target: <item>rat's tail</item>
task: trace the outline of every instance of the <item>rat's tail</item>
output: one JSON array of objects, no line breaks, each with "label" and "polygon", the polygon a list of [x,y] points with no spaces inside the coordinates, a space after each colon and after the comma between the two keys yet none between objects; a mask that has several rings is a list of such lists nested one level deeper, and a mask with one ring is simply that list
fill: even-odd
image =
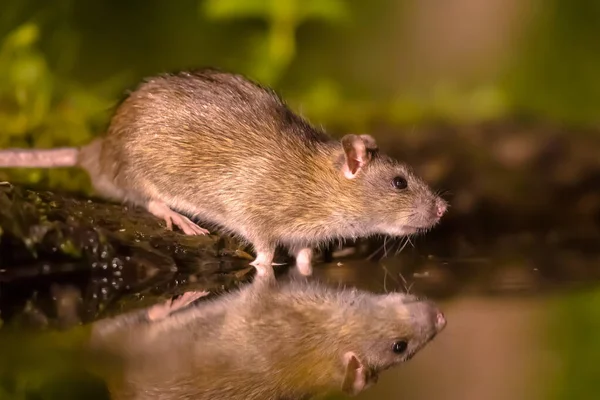
[{"label": "rat's tail", "polygon": [[41,168],[64,167],[72,167],[77,165],[79,150],[78,148],[57,148],[55,149],[9,149],[0,151],[0,167],[9,168]]}]

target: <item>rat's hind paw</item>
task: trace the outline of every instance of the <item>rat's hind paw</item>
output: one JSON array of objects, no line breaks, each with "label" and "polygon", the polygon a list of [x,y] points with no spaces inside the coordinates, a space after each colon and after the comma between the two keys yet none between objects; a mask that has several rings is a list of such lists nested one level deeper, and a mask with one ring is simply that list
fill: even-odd
[{"label": "rat's hind paw", "polygon": [[163,218],[167,224],[167,229],[172,230],[172,224],[174,224],[178,227],[187,235],[205,235],[209,233],[209,231],[199,226],[188,218],[176,212],[172,211],[173,214]]},{"label": "rat's hind paw", "polygon": [[149,201],[147,207],[148,211],[155,216],[164,220],[166,224],[166,228],[169,230],[173,230],[173,224],[180,228],[186,235],[204,235],[209,233],[209,231],[199,226],[183,215],[170,209],[165,203],[158,201]]},{"label": "rat's hind paw", "polygon": [[183,293],[180,297],[173,298],[164,303],[155,305],[148,309],[148,320],[155,322],[165,318],[176,311],[186,307],[196,300],[206,296],[210,293],[207,291],[191,291]]}]

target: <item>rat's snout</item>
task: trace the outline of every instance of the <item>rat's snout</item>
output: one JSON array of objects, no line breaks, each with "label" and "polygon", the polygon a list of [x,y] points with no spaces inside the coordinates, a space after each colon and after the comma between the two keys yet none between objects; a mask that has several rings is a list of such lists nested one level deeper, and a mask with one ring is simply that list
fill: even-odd
[{"label": "rat's snout", "polygon": [[438,218],[440,218],[446,213],[448,206],[447,202],[440,198],[437,198],[435,208],[436,206],[436,214]]},{"label": "rat's snout", "polygon": [[446,212],[448,208],[448,203],[442,198],[428,194],[418,200],[415,204],[415,211],[417,211],[409,223],[409,225],[428,228],[438,223],[440,219]]},{"label": "rat's snout", "polygon": [[424,329],[434,335],[442,331],[447,326],[447,321],[443,313],[433,301],[421,301],[411,305],[412,310],[411,314],[416,324],[420,329]]}]

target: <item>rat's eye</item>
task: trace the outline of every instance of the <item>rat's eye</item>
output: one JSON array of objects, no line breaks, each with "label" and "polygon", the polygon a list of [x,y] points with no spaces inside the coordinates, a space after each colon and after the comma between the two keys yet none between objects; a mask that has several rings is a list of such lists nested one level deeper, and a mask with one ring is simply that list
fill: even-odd
[{"label": "rat's eye", "polygon": [[392,351],[397,354],[401,354],[405,352],[408,346],[408,343],[405,341],[398,341],[394,343],[392,347]]},{"label": "rat's eye", "polygon": [[406,179],[400,176],[398,176],[394,178],[393,177],[392,184],[395,188],[400,190],[408,188],[407,187],[407,183]]}]

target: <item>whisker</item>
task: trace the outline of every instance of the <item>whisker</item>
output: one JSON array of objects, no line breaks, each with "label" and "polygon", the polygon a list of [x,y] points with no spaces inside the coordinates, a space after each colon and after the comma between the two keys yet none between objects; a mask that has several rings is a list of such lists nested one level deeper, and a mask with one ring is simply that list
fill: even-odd
[{"label": "whisker", "polygon": [[394,256],[396,256],[398,255],[403,242],[405,239],[406,238],[402,237],[398,240],[398,246],[397,246],[395,251]]},{"label": "whisker", "polygon": [[386,245],[387,245],[388,236],[385,236],[384,239],[384,256],[382,257],[387,258],[388,252]]},{"label": "whisker", "polygon": [[454,193],[450,190],[441,190],[438,195],[441,196],[446,195],[450,195],[451,197]]},{"label": "whisker", "polygon": [[386,286],[388,273],[387,267],[386,269],[385,266],[382,265],[382,266],[384,270],[384,277],[383,284],[384,292],[387,293],[388,293],[387,288],[387,284]]},{"label": "whisker", "polygon": [[385,240],[383,245],[382,245],[370,255],[367,258],[367,260],[370,260],[378,253],[383,249],[385,248]]},{"label": "whisker", "polygon": [[[410,287],[407,287],[407,282],[405,278],[403,277],[402,273],[399,273],[399,275],[403,282],[403,286],[406,293],[409,294]],[[412,285],[411,286],[412,288]]]},{"label": "whisker", "polygon": [[386,266],[382,264],[382,269],[384,270],[386,274],[384,276],[384,290],[386,287],[387,276],[388,276],[398,284],[400,283],[395,279],[393,278],[393,274],[390,273]]},{"label": "whisker", "polygon": [[403,251],[406,246],[410,241],[408,236],[406,236],[404,242],[404,243],[397,253],[395,254],[397,255]]}]

